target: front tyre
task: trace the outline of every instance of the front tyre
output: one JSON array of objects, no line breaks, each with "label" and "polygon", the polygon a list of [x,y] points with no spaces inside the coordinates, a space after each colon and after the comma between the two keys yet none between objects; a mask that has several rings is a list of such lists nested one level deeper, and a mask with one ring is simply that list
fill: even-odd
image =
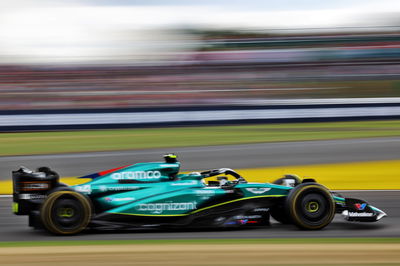
[{"label": "front tyre", "polygon": [[292,189],[289,194],[286,200],[286,212],[287,214],[295,225],[302,229],[311,230],[315,230],[322,229],[330,223],[334,217],[335,213],[335,203],[333,198],[328,189],[321,185],[316,183],[303,183]]},{"label": "front tyre", "polygon": [[73,191],[57,191],[50,194],[41,207],[40,216],[42,223],[45,229],[52,233],[60,235],[69,235],[76,234],[85,229],[91,220],[92,208],[88,199],[83,195]]}]

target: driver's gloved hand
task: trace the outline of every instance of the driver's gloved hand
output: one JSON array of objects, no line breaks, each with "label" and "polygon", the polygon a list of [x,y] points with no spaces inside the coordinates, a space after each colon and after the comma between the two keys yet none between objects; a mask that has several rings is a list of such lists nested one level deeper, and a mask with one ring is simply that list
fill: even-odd
[{"label": "driver's gloved hand", "polygon": [[229,181],[225,178],[221,178],[223,179],[217,179],[220,181],[220,185],[221,187],[227,184],[228,184]]},{"label": "driver's gloved hand", "polygon": [[233,187],[235,185],[225,177],[222,178],[218,178],[218,179],[220,182],[220,187],[224,189],[229,189]]}]

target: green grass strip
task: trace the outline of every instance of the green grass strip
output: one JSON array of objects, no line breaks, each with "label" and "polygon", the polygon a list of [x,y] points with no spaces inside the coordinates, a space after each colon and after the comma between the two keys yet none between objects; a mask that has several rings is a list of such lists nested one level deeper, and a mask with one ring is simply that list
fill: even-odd
[{"label": "green grass strip", "polygon": [[97,245],[151,245],[158,244],[156,245],[190,244],[203,244],[207,245],[212,244],[287,244],[340,244],[350,243],[352,244],[363,243],[369,243],[373,244],[380,243],[400,243],[400,238],[268,238],[264,239],[186,239],[158,240],[84,240],[44,241],[26,241],[4,242],[0,242],[0,247],[16,247],[51,246],[74,246]]},{"label": "green grass strip", "polygon": [[258,124],[254,125],[186,127],[106,130],[62,131],[54,132],[4,133],[0,134],[0,156],[13,155],[41,154],[80,152],[141,149],[154,148],[166,148],[192,146],[222,145],[290,141],[321,140],[334,139],[400,136],[400,120],[394,120],[384,121],[342,122],[315,123]]}]

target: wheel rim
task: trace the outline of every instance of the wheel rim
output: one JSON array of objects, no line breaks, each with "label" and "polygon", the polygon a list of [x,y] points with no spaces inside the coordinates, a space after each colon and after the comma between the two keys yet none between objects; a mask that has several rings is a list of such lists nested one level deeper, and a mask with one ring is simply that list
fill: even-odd
[{"label": "wheel rim", "polygon": [[75,214],[75,212],[73,208],[60,208],[58,209],[57,210],[57,215],[61,218],[70,218],[74,216]]},{"label": "wheel rim", "polygon": [[315,201],[309,201],[306,205],[306,210],[311,213],[317,212],[319,209],[319,203]]},{"label": "wheel rim", "polygon": [[66,231],[73,230],[80,227],[84,218],[83,214],[84,210],[82,205],[79,201],[66,197],[62,197],[57,199],[54,204],[52,210],[52,219],[55,225],[59,228]]},{"label": "wheel rim", "polygon": [[297,206],[299,211],[299,214],[303,220],[310,224],[317,225],[324,221],[329,214],[330,210],[329,211],[328,201],[326,197],[320,193],[317,193],[310,191],[310,193],[306,193],[299,201]]},{"label": "wheel rim", "polygon": [[301,229],[314,230],[322,229],[330,223],[334,217],[335,213],[335,203],[331,194],[328,189],[316,183],[310,184],[304,183],[294,188],[289,194],[286,200],[286,203],[288,207],[287,212],[292,219],[294,224],[301,228]]}]

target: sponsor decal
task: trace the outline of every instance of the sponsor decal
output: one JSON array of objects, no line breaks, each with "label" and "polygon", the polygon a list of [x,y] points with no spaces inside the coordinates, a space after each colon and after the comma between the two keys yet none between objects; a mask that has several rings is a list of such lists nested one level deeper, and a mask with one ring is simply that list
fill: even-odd
[{"label": "sponsor decal", "polygon": [[170,185],[175,186],[182,186],[189,185],[193,185],[197,184],[197,181],[193,181],[195,180],[191,181],[178,183],[173,183]]},{"label": "sponsor decal", "polygon": [[203,190],[196,190],[194,191],[196,195],[206,196],[210,196],[215,195],[215,190],[211,189],[205,189]]},{"label": "sponsor decal", "polygon": [[362,213],[356,212],[349,212],[348,215],[350,217],[370,217],[374,216],[374,213],[360,212]]},{"label": "sponsor decal", "polygon": [[242,219],[237,221],[240,225],[243,225],[247,223],[249,221],[246,219]]},{"label": "sponsor decal", "polygon": [[239,216],[235,216],[232,218],[236,219],[237,224],[241,225],[250,224],[255,224],[259,222],[259,221],[253,219],[258,219],[258,220],[262,218],[262,216],[260,215],[237,215]]},{"label": "sponsor decal", "polygon": [[245,219],[240,219],[242,220],[237,220],[237,223],[240,225],[251,224],[255,224],[259,222],[257,221]]},{"label": "sponsor decal", "polygon": [[125,197],[123,198],[115,198],[112,200],[117,201],[132,201],[136,199],[133,197]]},{"label": "sponsor decal", "polygon": [[263,217],[260,215],[237,215],[239,216],[235,216],[234,219],[244,220],[248,219],[246,220],[253,219],[259,219]]},{"label": "sponsor decal", "polygon": [[26,200],[31,200],[44,199],[48,196],[45,195],[37,194],[20,194],[19,197],[19,199]]},{"label": "sponsor decal", "polygon": [[335,201],[336,203],[337,204],[344,207],[346,206],[345,202],[341,201]]},{"label": "sponsor decal", "polygon": [[266,192],[270,190],[272,188],[246,188],[246,190],[254,194],[261,194]]},{"label": "sponsor decal", "polygon": [[161,164],[160,167],[177,167],[180,165],[176,164]]},{"label": "sponsor decal", "polygon": [[219,217],[215,219],[215,222],[221,222],[227,219],[224,217]]},{"label": "sponsor decal", "polygon": [[134,179],[138,180],[153,179],[159,179],[161,176],[161,172],[157,171],[124,171],[126,172],[114,173],[111,176],[111,178],[118,180],[130,180]]},{"label": "sponsor decal", "polygon": [[361,203],[358,203],[354,204],[354,205],[357,210],[363,211],[366,207],[368,205],[365,203],[359,204]]},{"label": "sponsor decal", "polygon": [[160,214],[166,211],[188,211],[193,210],[197,208],[197,202],[193,201],[194,202],[185,202],[175,203],[171,202],[163,203],[154,203],[140,204],[135,208],[139,210],[139,211],[143,211],[150,212],[154,214]]},{"label": "sponsor decal", "polygon": [[130,191],[140,189],[140,187],[132,186],[114,186],[116,187],[111,186],[101,185],[100,187],[99,185],[99,190],[103,192],[108,191]]},{"label": "sponsor decal", "polygon": [[268,212],[269,210],[269,208],[257,208],[252,211],[256,212]]},{"label": "sponsor decal", "polygon": [[114,198],[108,197],[107,197],[104,199],[108,202],[115,202],[128,201],[132,201],[136,199],[132,197]]},{"label": "sponsor decal", "polygon": [[79,185],[81,186],[76,186],[74,187],[75,191],[89,194],[92,192],[91,185]]},{"label": "sponsor decal", "polygon": [[20,184],[20,188],[18,188],[22,191],[26,191],[41,190],[45,190],[49,189],[49,185],[48,182],[44,182],[36,181],[34,182],[21,182]]}]

